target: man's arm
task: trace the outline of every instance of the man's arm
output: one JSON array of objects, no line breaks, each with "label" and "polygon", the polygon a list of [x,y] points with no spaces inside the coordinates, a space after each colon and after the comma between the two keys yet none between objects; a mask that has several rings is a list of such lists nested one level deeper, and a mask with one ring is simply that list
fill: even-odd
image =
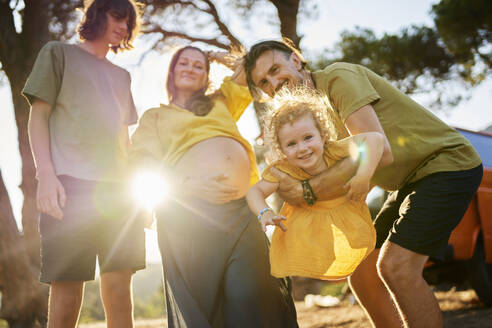
[{"label": "man's arm", "polygon": [[[344,186],[356,172],[359,165],[350,158],[346,158],[341,160],[319,175],[309,180],[309,182],[318,200],[329,200],[346,194],[347,190]],[[346,120],[345,124],[349,132],[353,135],[365,132],[378,132],[382,134],[384,138],[384,147],[382,156],[376,170],[389,165],[393,162],[393,156],[389,142],[371,104],[362,107],[350,115]],[[279,195],[286,201],[292,204],[300,204],[304,202],[302,195],[302,187],[299,181],[294,179],[283,173],[273,169],[272,172],[279,180],[280,185],[278,191]]]},{"label": "man's arm", "polygon": [[365,105],[347,117],[345,125],[351,135],[354,135],[366,132],[379,132],[383,136],[384,146],[382,155],[376,170],[387,166],[393,163],[393,156],[389,142],[374,110],[371,105]]},{"label": "man's arm", "polygon": [[358,167],[358,162],[351,157],[348,157],[338,161],[327,170],[309,180],[309,182],[318,200],[328,200],[342,196],[346,194],[348,190],[343,186],[356,174]]},{"label": "man's arm", "polygon": [[52,162],[50,148],[50,137],[48,124],[51,111],[51,105],[43,100],[37,99],[32,103],[28,124],[29,139],[36,167],[38,181],[37,200],[37,206],[38,210],[54,217],[58,219],[62,219],[63,215],[61,208],[64,208],[66,197],[64,189],[57,177]]},{"label": "man's arm", "polygon": [[[347,190],[344,186],[356,172],[359,164],[351,158],[347,157],[337,162],[327,170],[309,180],[309,182],[318,200],[327,200],[339,197],[346,194]],[[291,204],[300,204],[304,203],[302,187],[300,181],[293,178],[286,174],[272,168],[271,172],[279,181],[279,187],[278,192],[281,198]]]},{"label": "man's arm", "polygon": [[[318,176],[309,181],[318,199],[323,200],[331,199],[346,194],[347,189],[342,186],[356,173],[358,166],[351,158],[347,158],[342,161],[340,161]],[[368,132],[377,132],[381,134],[383,138],[383,152],[380,160],[375,170],[383,168],[389,165],[393,162],[393,156],[389,142],[374,110],[371,105],[365,105],[348,116],[345,122],[345,125],[351,135],[355,135]]]}]

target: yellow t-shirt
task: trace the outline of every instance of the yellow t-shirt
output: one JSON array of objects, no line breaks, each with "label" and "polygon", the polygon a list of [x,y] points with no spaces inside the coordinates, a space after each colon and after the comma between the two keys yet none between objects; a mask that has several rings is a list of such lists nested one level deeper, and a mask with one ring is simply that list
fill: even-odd
[{"label": "yellow t-shirt", "polygon": [[[332,200],[316,202],[313,206],[304,205],[295,206],[285,202],[280,213],[287,218],[285,223],[286,233],[276,226],[272,239],[270,251],[271,274],[276,277],[297,276],[302,276],[326,280],[341,279],[351,274],[357,267],[374,249],[376,238],[375,232],[367,205],[363,201],[358,202],[348,201],[344,196]],[[270,165],[263,173],[262,178],[267,181],[277,182],[276,178],[270,173],[270,168],[274,167],[288,174],[298,180],[309,179],[313,177],[300,168],[294,166],[283,160]],[[328,166],[349,155],[348,143],[344,139],[336,142],[330,142],[324,151],[324,159]]]},{"label": "yellow t-shirt", "polygon": [[173,167],[186,152],[194,145],[204,140],[214,137],[229,137],[235,139],[246,149],[250,162],[250,184],[258,182],[259,176],[254,152],[248,141],[241,136],[235,123],[240,117],[252,100],[247,87],[236,84],[230,78],[226,78],[220,88],[221,94],[215,98],[213,108],[206,116],[198,116],[187,110],[174,105],[165,105],[147,110],[140,119],[138,127],[131,138],[132,143],[130,156],[132,160],[149,165],[159,165],[164,164],[169,167]]},{"label": "yellow t-shirt", "polygon": [[394,160],[392,164],[376,172],[372,179],[373,183],[387,190],[396,190],[406,183],[416,181],[432,173],[448,171],[457,171],[471,169],[481,164],[481,159],[469,141],[430,112],[393,86],[386,80],[363,66],[345,63],[336,63],[328,66],[323,70],[313,72],[313,78],[317,89],[326,94],[335,112],[339,115],[343,122],[353,113],[363,106],[371,103],[390,144]]}]

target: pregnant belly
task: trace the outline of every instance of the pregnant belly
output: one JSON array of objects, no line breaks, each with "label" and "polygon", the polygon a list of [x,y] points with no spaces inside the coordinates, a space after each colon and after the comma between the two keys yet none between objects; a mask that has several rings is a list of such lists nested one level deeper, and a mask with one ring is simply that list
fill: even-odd
[{"label": "pregnant belly", "polygon": [[190,148],[178,162],[175,167],[176,174],[193,178],[193,177],[216,176],[224,174],[228,177],[223,182],[229,185],[237,187],[239,190],[238,198],[243,197],[248,192],[250,177],[250,164],[248,155],[244,147],[237,141],[231,138],[223,137],[215,137],[203,141]]}]

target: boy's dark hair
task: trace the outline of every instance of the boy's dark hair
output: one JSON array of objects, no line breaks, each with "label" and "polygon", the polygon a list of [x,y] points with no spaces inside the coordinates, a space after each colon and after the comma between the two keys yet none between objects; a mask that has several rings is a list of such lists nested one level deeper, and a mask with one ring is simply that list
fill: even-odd
[{"label": "boy's dark hair", "polygon": [[127,36],[122,40],[120,44],[111,46],[112,51],[116,53],[120,50],[127,50],[133,48],[132,41],[138,33],[140,24],[140,9],[142,5],[134,0],[90,0],[85,2],[84,16],[81,22],[77,28],[77,31],[81,40],[93,40],[98,38],[105,32],[107,24],[107,18],[106,14],[108,13],[117,19],[124,19],[128,17],[127,32],[128,30]]},{"label": "boy's dark hair", "polygon": [[295,46],[292,41],[284,37],[282,41],[268,40],[257,43],[251,47],[249,51],[244,58],[244,67],[246,75],[247,84],[249,88],[250,92],[253,96],[257,96],[259,92],[251,77],[251,71],[255,68],[257,59],[264,53],[268,51],[278,51],[284,54],[287,59],[293,52],[297,55],[301,61],[302,66],[303,70],[306,67],[307,63],[300,52]]},{"label": "boy's dark hair", "polygon": [[[208,76],[210,69],[210,62],[206,53],[200,49],[196,47],[192,46],[186,46],[181,48],[174,54],[172,58],[169,66],[167,79],[166,83],[166,87],[168,98],[169,103],[172,103],[173,99],[175,99],[176,93],[176,88],[174,80],[175,75],[174,74],[175,68],[180,57],[183,52],[188,49],[195,50],[203,54],[206,64],[206,71]],[[209,86],[208,82],[204,88],[200,89],[192,95],[185,105],[185,108],[189,110],[198,116],[203,116],[209,113],[213,105],[213,100],[212,102],[211,96],[206,95],[206,92]]]}]

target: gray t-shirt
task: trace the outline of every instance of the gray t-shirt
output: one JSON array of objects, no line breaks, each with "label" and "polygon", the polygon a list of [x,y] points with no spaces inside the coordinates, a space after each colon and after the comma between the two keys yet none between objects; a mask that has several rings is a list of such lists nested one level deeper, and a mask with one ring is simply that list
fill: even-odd
[{"label": "gray t-shirt", "polygon": [[47,102],[52,106],[49,122],[51,158],[57,175],[69,175],[79,179],[111,181],[119,181],[126,171],[127,162],[128,134],[127,126],[136,123],[137,115],[130,88],[130,75],[126,70],[113,64],[106,59],[100,59],[76,45],[53,41],[48,43],[41,49],[30,75],[22,92],[31,104],[36,97]]}]

